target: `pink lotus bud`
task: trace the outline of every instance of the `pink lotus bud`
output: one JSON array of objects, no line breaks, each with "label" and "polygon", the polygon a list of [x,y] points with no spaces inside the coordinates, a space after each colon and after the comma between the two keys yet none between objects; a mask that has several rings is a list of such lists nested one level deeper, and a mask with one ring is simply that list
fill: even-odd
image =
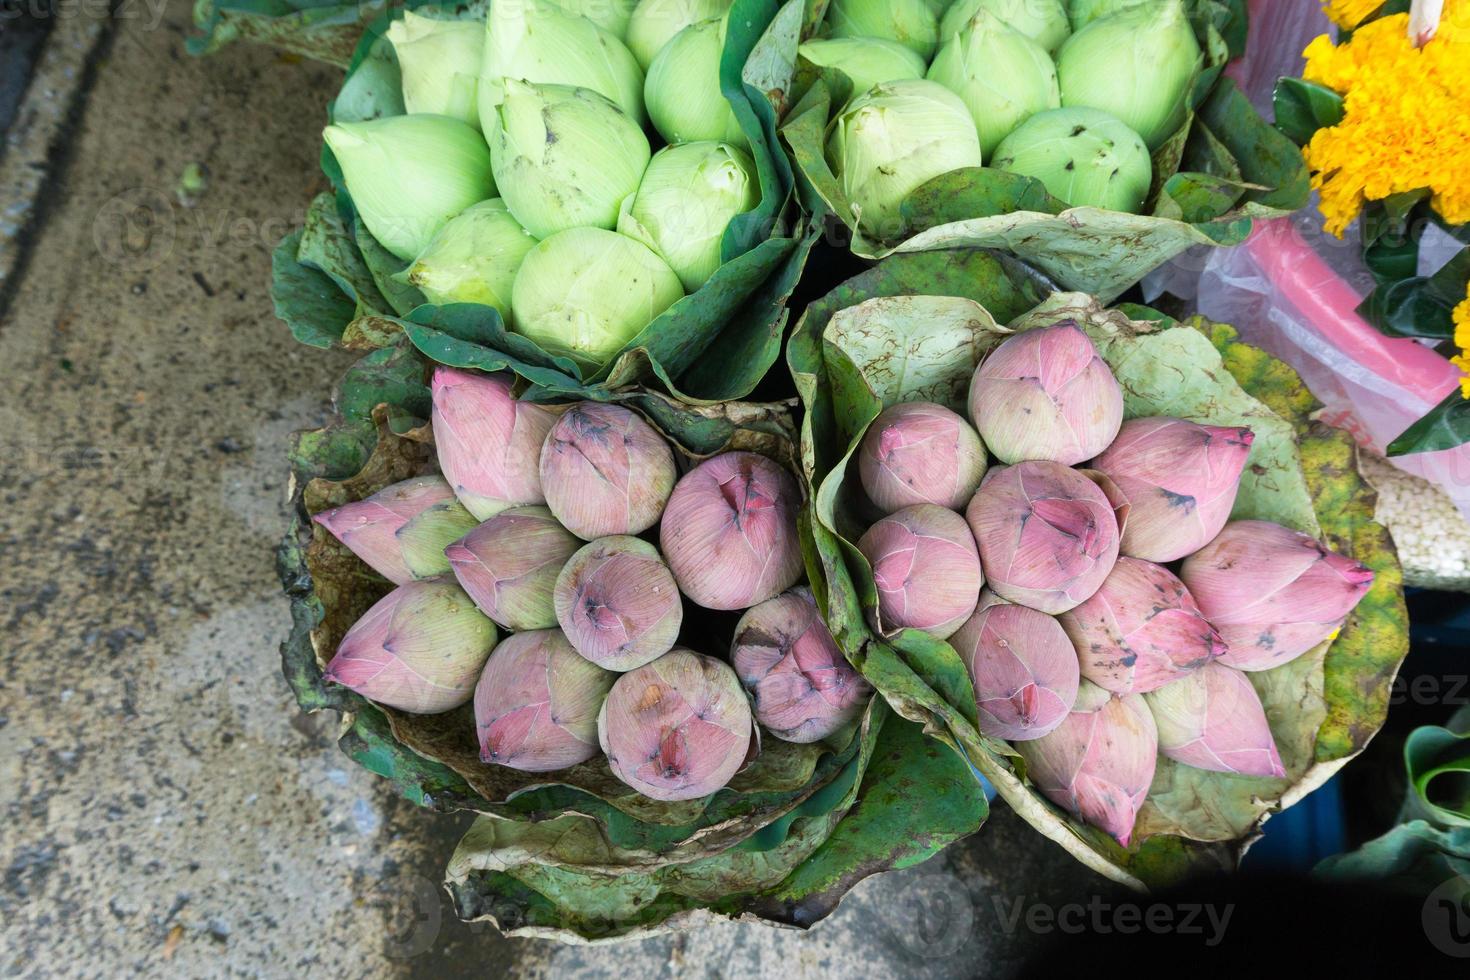
[{"label": "pink lotus bud", "polygon": [[652,800],[675,801],[705,797],[724,787],[745,762],[753,734],[751,710],[735,672],[724,662],[680,648],[617,678],[598,717],[598,738],[615,776]]},{"label": "pink lotus bud", "polygon": [[1374,573],[1359,562],[1330,551],[1312,537],[1270,522],[1249,520],[1228,523],[1216,538],[1184,562],[1180,575],[1204,613],[1230,647],[1218,662],[1242,670],[1267,670],[1288,662],[1335,634],[1372,584]]},{"label": "pink lotus bud", "polygon": [[1156,724],[1160,751],[1170,759],[1197,768],[1240,775],[1283,777],[1285,773],[1260,699],[1245,674],[1219,663],[1211,663],[1188,675],[1144,695]]},{"label": "pink lotus bud", "polygon": [[859,540],[858,548],[871,564],[878,595],[878,631],[888,634],[907,627],[921,630],[943,640],[953,634],[974,611],[984,580],[975,541],[962,517],[950,510],[931,503],[903,508],[873,524]]},{"label": "pink lotus bud", "polygon": [[434,576],[449,570],[443,548],[475,526],[475,520],[456,500],[451,486],[436,474],[411,479],[386,487],[366,499],[318,513],[313,518],[367,564],[395,584]]},{"label": "pink lotus bud", "polygon": [[323,674],[325,679],[346,687],[375,702],[412,713],[436,715],[469,701],[481,669],[499,637],[495,626],[457,585],[442,579],[408,582],[378,601],[348,630]]},{"label": "pink lotus bud", "polygon": [[568,530],[586,540],[612,535],[640,533],[656,523],[673,488],[676,475],[674,457],[667,443],[650,424],[625,407],[594,402],[574,404],[553,424],[540,456],[540,481],[549,508]]},{"label": "pink lotus bud", "polygon": [[1121,553],[1156,562],[1170,562],[1197,551],[1216,536],[1229,518],[1254,436],[1249,428],[1206,426],[1172,417],[1137,418],[1124,423],[1115,442],[1090,465],[1110,477],[1128,510],[1128,521],[1122,532]]},{"label": "pink lotus bud", "polygon": [[1075,701],[1080,680],[1076,650],[1054,618],[1026,607],[1007,603],[987,590],[981,595],[977,610],[948,641],[964,661],[974,686],[980,732],[994,737],[1015,741],[1035,739],[1053,730],[1066,719]]},{"label": "pink lotus bud", "polygon": [[856,718],[873,693],[871,687],[847,662],[821,618],[808,591],[794,588],[747,611],[736,624],[731,653],[732,666],[753,699],[755,718],[776,737],[794,743],[811,743],[827,737]]},{"label": "pink lotus bud", "polygon": [[1074,709],[1056,729],[1041,738],[1017,743],[1015,747],[1027,763],[1027,776],[1044,796],[1116,838],[1125,848],[1130,841],[1136,816],[1148,792],[1156,768],[1158,745],[1155,724],[1141,695],[1116,696],[1086,681],[1080,685]]},{"label": "pink lotus bud", "polygon": [[660,546],[680,588],[693,602],[710,609],[743,610],[781,593],[802,577],[803,563],[797,532],[797,515],[801,502],[800,490],[790,473],[772,460],[752,452],[727,452],[704,461],[680,479],[669,499],[660,526]]},{"label": "pink lotus bud", "polygon": [[1094,595],[1117,561],[1119,536],[1113,507],[1096,484],[1083,475],[1057,462],[1030,461],[991,471],[968,506],[965,516],[978,544],[987,582],[1000,597],[1055,616],[1072,608]]},{"label": "pink lotus bud", "polygon": [[432,380],[432,427],[441,469],[461,502],[476,517],[482,521],[511,506],[544,503],[538,472],[541,449],[556,415],[542,406],[514,399],[508,374],[483,375],[441,366],[436,368]]},{"label": "pink lotus bud", "polygon": [[501,626],[514,631],[543,629],[557,624],[553,600],[554,585],[562,568],[583,543],[561,526],[546,507],[528,506],[503,510],[444,550],[457,580],[482,611]]},{"label": "pink lotus bud", "polygon": [[925,402],[897,404],[882,412],[870,426],[861,444],[858,461],[862,486],[873,503],[886,513],[917,504],[929,503],[955,510],[962,508],[973,494],[985,472],[987,463],[984,449],[977,434],[963,418],[943,406]]},{"label": "pink lotus bud", "polygon": [[1148,692],[1179,679],[1226,652],[1226,645],[1214,627],[1207,621],[1184,584],[1165,567],[1146,561],[1121,556],[1097,593],[1059,618],[1080,659],[1082,677],[1117,694]]},{"label": "pink lotus bud", "polygon": [[611,536],[595,540],[580,549],[565,563],[554,586],[554,606],[557,621],[576,651],[595,664],[612,671],[626,671],[641,666],[665,654],[673,646],[682,623],[682,603],[673,576],[653,545],[631,536]]},{"label": "pink lotus bud", "polygon": [[1118,433],[1123,415],[1122,392],[1115,378],[1087,335],[1075,323],[1066,322],[1050,327],[1025,331],[1009,338],[988,355],[974,373],[969,398],[970,415],[990,452],[1006,464],[1027,460],[1048,460],[1071,466],[1091,458],[1106,448]]},{"label": "pink lotus bud", "polygon": [[597,716],[616,676],[579,656],[559,630],[547,629],[514,634],[499,644],[486,664],[474,691],[474,708],[482,761],[530,772],[556,771],[584,762],[598,753]]}]

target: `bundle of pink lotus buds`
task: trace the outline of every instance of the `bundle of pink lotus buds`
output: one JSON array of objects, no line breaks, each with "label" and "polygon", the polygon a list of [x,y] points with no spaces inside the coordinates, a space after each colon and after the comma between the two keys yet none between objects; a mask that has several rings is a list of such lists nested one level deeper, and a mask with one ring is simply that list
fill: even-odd
[{"label": "bundle of pink lotus buds", "polygon": [[[778,739],[807,743],[825,738],[855,720],[872,690],[844,660],[805,589],[796,519],[802,500],[797,482],[781,465],[758,453],[729,451],[681,469],[673,448],[640,414],[600,401],[551,406],[516,400],[511,378],[439,367],[432,380],[432,426],[441,475],[420,476],[314,518],[395,587],[347,631],[324,676],[382,705],[413,713],[442,713],[472,701],[482,761],[530,772],[563,770],[605,754],[612,772],[636,791],[660,801],[705,797],[725,785],[759,750],[758,724]],[[743,611],[724,659],[680,646],[686,600],[710,610]],[[689,648],[708,644],[706,635],[683,637]]]},{"label": "bundle of pink lotus buds", "polygon": [[1286,775],[1251,674],[1286,664],[1334,635],[1372,583],[1372,571],[1302,533],[1260,520],[1229,520],[1253,440],[1252,430],[1159,417],[1124,420],[1123,390],[1085,332],[1069,322],[1007,338],[977,367],[969,392],[970,421],[937,404],[909,403],[889,407],[870,425],[858,452],[858,473],[867,498],[883,514],[857,542],[876,584],[875,628],[886,636],[909,627],[949,641],[969,668],[981,733],[1012,742],[1026,762],[1026,775],[1044,795],[1127,845],[1161,753],[1180,764],[1258,778]]}]

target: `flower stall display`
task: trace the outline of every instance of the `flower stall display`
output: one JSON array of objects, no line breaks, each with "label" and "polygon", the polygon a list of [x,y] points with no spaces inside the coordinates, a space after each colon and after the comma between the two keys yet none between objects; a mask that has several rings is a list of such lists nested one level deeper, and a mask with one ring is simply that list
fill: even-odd
[{"label": "flower stall display", "polygon": [[1337,39],[1319,35],[1307,48],[1302,79],[1283,79],[1276,95],[1278,125],[1302,145],[1328,232],[1340,237],[1356,221],[1360,226],[1364,262],[1373,275],[1374,288],[1358,309],[1366,320],[1389,336],[1417,338],[1438,347],[1462,373],[1461,383],[1389,443],[1389,456],[1432,453],[1458,447],[1470,440],[1470,248],[1464,248],[1439,269],[1421,275],[1419,256],[1425,228],[1432,225],[1463,245],[1470,241],[1470,186],[1465,177],[1469,162],[1463,107],[1470,96],[1470,68],[1460,48],[1470,37],[1470,3],[1448,0],[1443,4],[1333,4],[1328,11],[1342,29]]},{"label": "flower stall display", "polygon": [[406,337],[430,358],[458,366],[511,371],[534,382],[533,397],[586,396],[649,380],[678,395],[714,402],[746,397],[778,357],[785,305],[814,239],[790,201],[790,164],[775,150],[773,109],[757,92],[789,85],[778,51],[788,40],[770,27],[775,3],[759,0],[675,9],[650,0],[648,12],[527,0],[523,3],[466,7],[419,4],[394,9],[371,25],[358,44],[324,130],[323,170],[335,190],[312,201],[304,228],[287,235],[275,252],[273,296],[278,314],[305,344],[369,350]]},{"label": "flower stall display", "polygon": [[[801,457],[813,494],[812,533],[822,572],[813,582],[836,642],[895,710],[935,731],[1036,828],[1106,876],[1134,885],[1168,882],[1201,867],[1233,866],[1265,818],[1309,792],[1358,751],[1383,721],[1392,677],[1408,646],[1399,569],[1346,435],[1309,419],[1314,405],[1291,370],[1208,321],[1178,322],[1137,306],[1111,311],[1084,294],[1055,293],[1037,303],[1031,285],[982,252],[894,255],[807,307],[787,355],[804,402]],[[917,504],[891,491],[896,485],[926,497]]]},{"label": "flower stall display", "polygon": [[[1253,219],[1292,212],[1305,203],[1308,180],[1293,144],[1261,119],[1221,69],[1245,48],[1245,3],[1198,0],[1123,2],[961,0],[938,9],[915,0],[896,6],[877,0],[836,0],[808,5],[796,51],[800,88],[783,119],[782,134],[792,153],[804,206],[813,214],[834,216],[850,233],[853,252],[868,259],[898,252],[981,246],[1009,250],[1063,285],[1111,300],[1152,270],[1195,244],[1235,245],[1248,235]],[[795,1],[776,20],[803,17]]]},{"label": "flower stall display", "polygon": [[694,406],[648,392],[621,392],[619,401],[526,402],[513,376],[429,365],[409,344],[371,352],[347,375],[337,398],[340,417],[326,429],[301,435],[292,459],[297,517],[279,555],[296,625],[282,652],[287,675],[302,708],[343,711],[342,749],[423,807],[478,814],[449,866],[447,883],[461,917],[493,920],[505,932],[583,940],[635,936],[710,913],[807,925],[828,913],[855,882],[886,868],[920,861],[982,825],[987,799],[960,759],[889,708],[843,657],[806,587],[799,519],[804,503],[790,404],[737,403]]}]

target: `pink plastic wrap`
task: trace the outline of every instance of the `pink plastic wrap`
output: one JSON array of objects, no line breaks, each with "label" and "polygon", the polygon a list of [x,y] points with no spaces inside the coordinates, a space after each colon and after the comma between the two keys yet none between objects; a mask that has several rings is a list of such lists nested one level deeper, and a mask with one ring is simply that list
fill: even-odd
[{"label": "pink plastic wrap", "polygon": [[[1213,249],[1200,276],[1197,300],[1199,311],[1212,319],[1236,325],[1245,340],[1292,365],[1323,406],[1323,420],[1350,432],[1360,444],[1382,454],[1387,444],[1458,386],[1459,371],[1447,359],[1415,340],[1386,337],[1354,312],[1364,293],[1337,273],[1286,218],[1260,222],[1247,242],[1235,249]],[[1464,515],[1470,518],[1470,445],[1455,449],[1395,458],[1391,462],[1444,488]]]}]

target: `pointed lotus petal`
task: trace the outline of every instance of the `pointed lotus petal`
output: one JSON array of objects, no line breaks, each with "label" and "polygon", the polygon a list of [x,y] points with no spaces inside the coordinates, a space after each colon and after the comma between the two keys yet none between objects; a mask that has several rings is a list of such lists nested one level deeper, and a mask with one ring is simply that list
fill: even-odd
[{"label": "pointed lotus petal", "polygon": [[811,743],[827,737],[856,718],[873,693],[871,687],[847,662],[820,617],[809,592],[796,588],[746,611],[736,625],[731,653],[731,663],[753,700],[756,719],[778,738],[795,743]]},{"label": "pointed lotus petal", "polygon": [[[444,568],[417,574],[410,568],[397,533],[412,519],[431,507],[455,503],[453,489],[440,477],[431,475],[411,479],[386,487],[368,498],[315,514],[313,519],[371,567],[395,584],[402,584],[415,579],[439,574]],[[416,556],[416,563],[422,561],[422,556]]]},{"label": "pointed lotus petal", "polygon": [[665,654],[675,643],[682,621],[682,603],[673,577],[654,546],[636,537],[610,536],[590,542],[575,553],[559,573],[552,596],[558,623],[577,652],[605,669],[624,671],[639,667]]},{"label": "pointed lotus petal", "polygon": [[405,523],[396,533],[405,564],[414,577],[420,579],[442,574],[450,570],[450,563],[446,553],[446,548],[477,527],[479,522],[455,499],[431,505]]},{"label": "pointed lotus petal", "polygon": [[1027,763],[1027,776],[1046,797],[1110,834],[1126,847],[1129,843],[1137,814],[1146,796],[1157,765],[1158,739],[1155,723],[1141,695],[1114,696],[1085,680],[1080,687],[1074,709],[1056,729],[1040,738],[1016,743],[1016,747]]},{"label": "pointed lotus petal", "polygon": [[1286,663],[1333,636],[1372,584],[1373,572],[1359,562],[1332,552],[1308,535],[1269,522],[1250,520],[1229,523],[1213,541],[1184,561],[1180,576],[1202,610],[1230,647],[1219,662],[1243,670],[1266,670]]},{"label": "pointed lotus petal", "polygon": [[501,626],[511,630],[543,629],[557,624],[552,595],[558,573],[583,543],[558,523],[547,508],[530,506],[507,509],[492,517],[446,548],[444,552],[457,580],[482,611]]},{"label": "pointed lotus petal", "polygon": [[1124,423],[1115,442],[1092,463],[1092,467],[1110,477],[1129,510],[1127,526],[1122,531],[1121,554],[1166,563],[1195,552],[1215,537],[1229,518],[1254,436],[1249,428],[1205,426],[1171,417],[1137,418]]},{"label": "pointed lotus petal", "polygon": [[1059,618],[1078,653],[1083,677],[1115,693],[1144,693],[1174,681],[1225,653],[1227,647],[1217,631],[1207,620],[1182,582],[1164,567],[1138,559],[1121,557],[1096,594]]},{"label": "pointed lotus petal", "polygon": [[683,593],[699,605],[712,609],[737,610],[749,608],[786,590],[800,578],[804,568],[797,531],[797,515],[802,501],[799,487],[789,472],[769,458],[750,452],[727,452],[704,461],[680,479],[668,501],[660,526],[660,547]]},{"label": "pointed lotus petal", "polygon": [[1071,466],[1095,456],[1113,441],[1123,420],[1122,389],[1088,337],[1075,323],[1067,322],[1050,327],[1025,331],[1006,340],[987,356],[974,373],[969,398],[970,415],[990,453],[1008,464],[1027,460],[1048,460]]},{"label": "pointed lotus petal", "polygon": [[1030,461],[991,471],[968,506],[965,514],[978,546],[987,583],[1002,598],[1054,615],[1067,611],[1093,595],[1113,568],[1118,553],[1117,525],[1113,507],[1099,486],[1080,473],[1056,462]]},{"label": "pointed lotus petal", "polygon": [[585,540],[612,535],[640,533],[657,523],[675,483],[676,472],[672,451],[655,429],[632,411],[617,405],[589,402],[573,405],[553,424],[540,456],[540,482],[550,510],[566,528]]},{"label": "pointed lotus petal", "polygon": [[556,416],[546,408],[514,399],[509,375],[482,375],[441,366],[435,369],[432,382],[432,426],[441,470],[462,504],[481,521],[508,507],[544,503],[538,472],[541,448]]},{"label": "pointed lotus petal", "polygon": [[324,672],[325,679],[342,685],[378,703],[414,713],[435,715],[469,701],[482,667],[499,637],[496,629],[457,585],[443,580],[425,580],[403,584],[370,608],[343,638]]},{"label": "pointed lotus petal", "polygon": [[678,647],[654,661],[620,676],[609,692],[598,719],[598,738],[615,776],[652,800],[676,801],[706,797],[725,785],[745,763],[754,727],[750,708],[735,672],[723,662]]},{"label": "pointed lotus petal", "polygon": [[1144,696],[1157,725],[1160,752],[1179,763],[1206,770],[1252,776],[1284,777],[1285,773],[1260,698],[1244,673],[1216,662]]},{"label": "pointed lotus petal", "polygon": [[951,510],[932,504],[921,504],[902,509],[875,523],[860,539],[857,546],[871,564],[878,593],[879,631],[890,633],[903,628],[921,629],[940,639],[950,637],[973,612],[984,580],[975,542],[963,518]]},{"label": "pointed lotus petal", "polygon": [[943,406],[931,403],[917,402],[892,405],[872,422],[863,440],[858,458],[861,483],[870,500],[887,514],[915,504],[930,503],[957,511],[969,501],[986,470],[986,455],[978,435],[963,418]]},{"label": "pointed lotus petal", "polygon": [[1007,603],[987,591],[982,594],[977,610],[948,641],[964,660],[975,690],[981,732],[994,737],[1015,741],[1035,739],[1053,730],[1066,719],[1075,702],[1079,683],[1077,652],[1054,618],[1026,607]]},{"label": "pointed lotus petal", "polygon": [[539,772],[563,769],[586,761],[597,754],[597,716],[616,676],[579,656],[559,630],[548,629],[517,633],[499,644],[486,664],[474,691],[474,708],[482,761],[525,771]]}]

